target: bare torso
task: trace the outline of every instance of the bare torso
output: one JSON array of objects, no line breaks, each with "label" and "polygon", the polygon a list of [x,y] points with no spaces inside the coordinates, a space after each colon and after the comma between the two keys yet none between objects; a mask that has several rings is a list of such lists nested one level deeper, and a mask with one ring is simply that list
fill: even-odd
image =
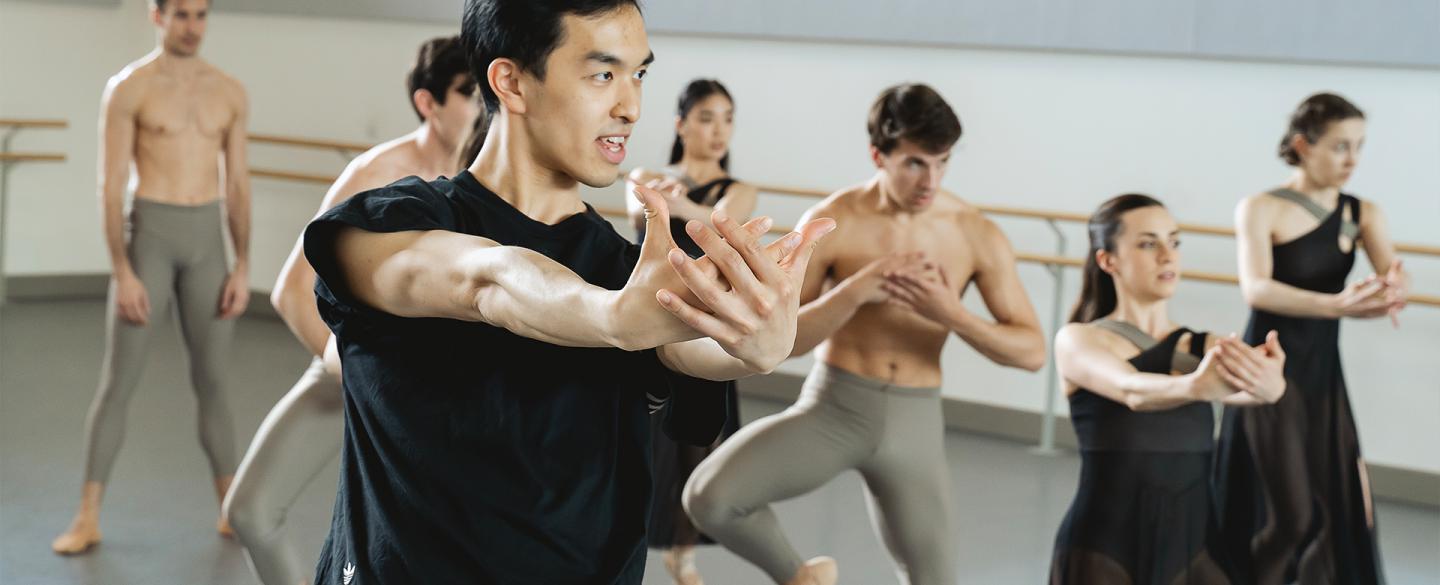
[{"label": "bare torso", "polygon": [[[817,217],[833,217],[840,227],[825,242],[830,263],[827,286],[850,277],[873,261],[896,252],[920,251],[946,271],[953,294],[958,298],[976,274],[974,244],[965,227],[985,220],[976,209],[950,194],[940,194],[930,209],[918,214],[896,214],[877,210],[878,195],[864,186],[834,194],[824,205],[826,210]],[[950,333],[948,328],[897,305],[879,303],[862,305],[854,316],[817,348],[817,358],[830,365],[874,379],[885,380],[904,386],[939,386],[941,381],[940,354]]]},{"label": "bare torso", "polygon": [[240,117],[243,97],[238,82],[213,66],[197,59],[185,67],[168,67],[151,56],[133,64],[122,74],[127,84],[133,84],[139,99],[135,115],[134,162],[137,177],[135,198],[179,205],[197,205],[214,201],[221,196],[221,155],[226,137]]}]

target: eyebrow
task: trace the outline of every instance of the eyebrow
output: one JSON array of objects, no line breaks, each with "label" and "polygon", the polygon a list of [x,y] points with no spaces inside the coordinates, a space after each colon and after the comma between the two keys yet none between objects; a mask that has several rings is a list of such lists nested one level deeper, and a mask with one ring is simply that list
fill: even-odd
[{"label": "eyebrow", "polygon": [[[1152,232],[1141,232],[1139,235],[1143,237],[1146,236],[1157,238],[1160,238],[1159,234]],[[1181,230],[1175,230],[1169,233],[1170,236],[1174,236],[1179,234]]]},{"label": "eyebrow", "polygon": [[[590,51],[585,57],[585,61],[595,61],[607,65],[623,66],[625,61],[615,54],[601,51]],[[639,65],[644,66],[651,64],[656,59],[652,51]]]}]

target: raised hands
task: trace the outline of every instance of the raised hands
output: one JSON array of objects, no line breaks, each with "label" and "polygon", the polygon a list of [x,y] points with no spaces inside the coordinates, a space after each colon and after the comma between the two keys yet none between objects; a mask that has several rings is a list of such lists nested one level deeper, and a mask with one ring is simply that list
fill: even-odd
[{"label": "raised hands", "polygon": [[1286,356],[1278,341],[1278,333],[1270,330],[1264,343],[1254,347],[1250,347],[1233,335],[1218,339],[1211,352],[1218,354],[1215,363],[1218,376],[1234,389],[1251,395],[1261,402],[1272,403],[1280,399],[1285,390],[1286,383],[1283,371]]},{"label": "raised hands", "polygon": [[[669,235],[666,201],[661,193],[639,185],[634,191],[646,208],[646,239],[642,244],[640,261],[631,279],[657,284],[653,299],[692,329],[715,340],[724,350],[754,371],[770,371],[788,356],[794,343],[801,285],[816,242],[835,228],[833,220],[817,218],[767,246],[759,242],[771,225],[769,218],[758,218],[742,226],[718,210],[712,215],[715,231],[694,220],[686,225],[687,232],[706,254],[701,258],[692,260],[675,246]],[[655,264],[662,256],[670,275],[659,270]]]}]

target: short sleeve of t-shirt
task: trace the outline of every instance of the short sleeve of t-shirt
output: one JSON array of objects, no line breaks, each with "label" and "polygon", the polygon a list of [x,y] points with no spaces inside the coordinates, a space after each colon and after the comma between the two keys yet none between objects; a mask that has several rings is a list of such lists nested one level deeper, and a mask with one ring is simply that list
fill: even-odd
[{"label": "short sleeve of t-shirt", "polygon": [[320,314],[333,332],[359,338],[379,323],[400,318],[370,307],[357,299],[349,289],[336,257],[335,240],[342,227],[353,227],[372,232],[385,233],[408,231],[454,230],[457,222],[453,208],[446,196],[424,181],[412,176],[378,189],[359,193],[319,216],[308,225],[303,235],[305,256],[318,275],[315,290]]}]

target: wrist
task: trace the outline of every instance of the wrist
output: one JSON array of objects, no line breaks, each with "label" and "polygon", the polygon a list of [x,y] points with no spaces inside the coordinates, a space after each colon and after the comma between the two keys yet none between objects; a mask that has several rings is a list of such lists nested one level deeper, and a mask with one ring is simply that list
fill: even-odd
[{"label": "wrist", "polygon": [[1327,318],[1338,319],[1346,316],[1343,306],[1342,293],[1326,295],[1322,300],[1321,305],[1322,312]]}]

